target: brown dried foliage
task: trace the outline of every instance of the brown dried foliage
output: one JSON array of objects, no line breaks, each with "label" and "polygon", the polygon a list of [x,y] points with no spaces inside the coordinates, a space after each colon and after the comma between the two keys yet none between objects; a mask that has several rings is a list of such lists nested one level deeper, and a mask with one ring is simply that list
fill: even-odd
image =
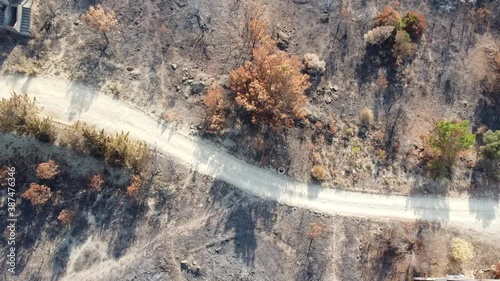
[{"label": "brown dried foliage", "polygon": [[51,192],[50,188],[46,186],[37,184],[35,183],[31,183],[29,189],[25,191],[22,195],[22,198],[29,200],[33,206],[46,204],[45,203],[50,199],[52,193]]},{"label": "brown dried foliage", "polygon": [[322,181],[326,179],[328,174],[326,169],[324,165],[318,164],[316,165],[314,165],[311,171],[311,175],[316,179],[320,181]]},{"label": "brown dried foliage", "polygon": [[73,213],[70,211],[66,209],[64,209],[59,213],[58,218],[58,219],[63,225],[67,225],[71,224],[71,223],[73,219]]},{"label": "brown dried foliage", "polygon": [[469,55],[470,59],[470,67],[476,79],[488,93],[493,93],[492,97],[497,99],[500,103],[500,45],[494,38],[489,35],[482,35],[478,40],[475,46],[471,51]]},{"label": "brown dried foliage", "polygon": [[399,13],[390,6],[388,6],[375,18],[374,23],[374,27],[387,26],[398,26],[401,22],[402,19]]},{"label": "brown dried foliage", "polygon": [[130,186],[127,187],[127,195],[134,197],[138,195],[141,189],[142,185],[142,181],[140,176],[138,175],[134,175],[131,179]]},{"label": "brown dried foliage", "polygon": [[91,6],[88,12],[81,16],[81,19],[89,25],[89,26],[97,31],[104,33],[109,32],[117,23],[115,12],[110,10],[106,9],[99,5],[95,7]]},{"label": "brown dried foliage", "polygon": [[263,12],[261,7],[256,4],[250,3],[245,6],[244,11],[244,24],[241,36],[243,40],[243,45],[245,49],[250,50],[255,47],[259,44],[261,40],[265,38],[267,34],[267,28],[269,23],[264,19],[262,17]]},{"label": "brown dried foliage", "polygon": [[4,166],[0,168],[0,186],[7,186],[8,184],[7,178],[9,177],[9,168],[8,166]]},{"label": "brown dried foliage", "polygon": [[311,226],[310,230],[308,234],[308,235],[311,239],[316,238],[321,238],[325,236],[326,232],[326,225],[323,223],[312,223]]},{"label": "brown dried foliage", "polygon": [[498,262],[495,267],[494,276],[495,279],[500,279],[500,262]]},{"label": "brown dried foliage", "polygon": [[58,166],[55,161],[51,160],[47,161],[49,162],[43,162],[38,165],[36,169],[37,177],[41,178],[42,179],[52,179],[61,172],[60,171],[58,167]]},{"label": "brown dried foliage", "polygon": [[230,89],[236,93],[236,103],[247,111],[251,113],[251,123],[256,124],[269,125],[274,128],[278,128],[284,126],[292,126],[295,119],[302,119],[307,115],[304,109],[307,103],[307,99],[304,92],[309,86],[308,79],[308,75],[301,74],[301,63],[297,58],[288,56],[285,52],[276,49],[276,43],[269,35],[264,35],[257,47],[252,50],[252,59],[230,73]]},{"label": "brown dried foliage", "polygon": [[389,82],[386,75],[384,74],[382,75],[380,75],[377,80],[377,84],[381,87],[380,88],[384,90],[388,88],[389,84]]},{"label": "brown dried foliage", "polygon": [[101,191],[102,187],[102,185],[104,182],[103,178],[99,175],[93,175],[95,176],[91,176],[88,180],[88,187],[98,192]]},{"label": "brown dried foliage", "polygon": [[15,93],[8,99],[4,99],[0,100],[0,132],[15,133],[21,135],[26,135],[31,136],[40,141],[53,143],[56,138],[56,130],[52,123],[50,118],[42,118],[38,116],[39,112],[34,99],[29,98],[27,95],[19,95]]},{"label": "brown dried foliage", "polygon": [[209,89],[206,97],[204,103],[207,108],[208,112],[206,122],[207,132],[211,133],[215,133],[224,127],[226,123],[226,120],[224,110],[224,97],[222,89],[217,83],[210,89]]}]

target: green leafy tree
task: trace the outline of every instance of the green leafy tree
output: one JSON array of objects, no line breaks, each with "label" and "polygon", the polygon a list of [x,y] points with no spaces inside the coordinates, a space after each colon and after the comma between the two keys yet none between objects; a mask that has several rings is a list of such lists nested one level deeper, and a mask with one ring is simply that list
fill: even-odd
[{"label": "green leafy tree", "polygon": [[429,163],[430,169],[436,173],[437,177],[442,178],[448,175],[453,165],[454,165],[459,152],[466,150],[475,143],[475,135],[468,131],[469,125],[469,121],[453,122],[444,120],[437,123],[436,128],[433,133],[428,137],[428,142],[432,150],[431,153],[431,160]]},{"label": "green leafy tree", "polygon": [[405,30],[409,33],[413,40],[417,40],[420,39],[424,31],[427,27],[427,23],[424,15],[418,13],[412,12],[408,12],[403,18],[402,20],[403,24]]},{"label": "green leafy tree", "polygon": [[500,159],[500,130],[494,131],[489,130],[484,134],[484,138],[485,144],[482,148],[483,148],[483,152],[486,157],[492,159]]}]

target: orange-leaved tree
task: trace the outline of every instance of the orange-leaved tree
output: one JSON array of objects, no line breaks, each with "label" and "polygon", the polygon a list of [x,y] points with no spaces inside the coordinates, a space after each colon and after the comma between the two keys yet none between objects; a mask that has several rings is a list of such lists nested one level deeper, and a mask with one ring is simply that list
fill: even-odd
[{"label": "orange-leaved tree", "polygon": [[[295,119],[303,119],[306,115],[305,107],[307,104],[307,98],[304,93],[309,86],[309,76],[301,73],[301,69],[302,65],[299,59],[290,56],[286,53],[277,49],[275,41],[267,34],[260,36],[260,32],[256,36],[259,40],[258,44],[252,51],[252,59],[230,73],[230,89],[236,93],[236,103],[251,114],[251,122],[255,124],[268,125],[275,128],[286,126],[292,126]],[[262,26],[261,20],[259,24],[255,23],[254,26]]]},{"label": "orange-leaved tree", "polygon": [[52,179],[61,172],[60,171],[58,167],[58,166],[55,161],[51,160],[47,161],[49,162],[43,162],[38,165],[36,169],[37,176],[42,179]]},{"label": "orange-leaved tree", "polygon": [[140,176],[138,175],[134,175],[131,179],[130,186],[127,187],[127,195],[134,197],[138,195],[141,189],[142,185],[142,181]]},{"label": "orange-leaved tree", "polygon": [[62,209],[58,216],[58,220],[64,225],[70,225],[73,219],[74,213],[70,211],[67,209]]},{"label": "orange-leaved tree", "polygon": [[93,175],[95,176],[91,176],[88,180],[88,187],[98,192],[101,191],[102,187],[102,185],[104,182],[103,178],[99,175]]},{"label": "orange-leaved tree", "polygon": [[31,183],[29,189],[25,191],[22,195],[22,198],[29,200],[33,206],[46,204],[45,203],[50,199],[51,193],[52,195],[50,188],[46,186],[37,184],[35,183]]},{"label": "orange-leaved tree", "polygon": [[106,45],[103,48],[103,52],[108,47],[109,41],[107,36],[107,32],[111,31],[113,27],[117,25],[116,14],[111,10],[106,9],[99,5],[95,7],[91,6],[85,14],[80,17],[88,25],[95,30],[102,33],[106,41]]}]

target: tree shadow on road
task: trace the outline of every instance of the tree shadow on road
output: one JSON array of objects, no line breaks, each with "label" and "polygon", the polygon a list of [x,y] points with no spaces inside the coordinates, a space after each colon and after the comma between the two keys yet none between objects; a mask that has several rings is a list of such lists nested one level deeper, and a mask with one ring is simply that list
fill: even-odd
[{"label": "tree shadow on road", "polygon": [[437,223],[435,226],[446,224],[449,219],[449,204],[447,196],[448,194],[448,188],[445,183],[438,181],[434,181],[423,183],[417,181],[414,186],[407,199],[406,206],[408,209],[412,209],[414,213],[418,218],[419,220],[426,221],[431,221]]},{"label": "tree shadow on road", "polygon": [[477,220],[481,221],[484,227],[488,227],[495,218],[495,210],[500,208],[500,185],[498,175],[498,167],[500,167],[500,163],[496,163],[495,161],[486,159],[478,162],[474,168],[472,173],[470,186],[468,190],[469,196],[469,203],[470,213],[475,215]]}]

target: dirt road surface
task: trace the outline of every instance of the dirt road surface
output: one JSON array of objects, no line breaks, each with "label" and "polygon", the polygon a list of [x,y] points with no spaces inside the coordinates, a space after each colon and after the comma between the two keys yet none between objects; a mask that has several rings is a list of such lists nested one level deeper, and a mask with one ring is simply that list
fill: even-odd
[{"label": "dirt road surface", "polygon": [[194,171],[217,178],[235,186],[251,194],[287,205],[305,208],[323,213],[376,218],[385,218],[401,220],[422,220],[439,222],[443,224],[470,228],[491,235],[497,234],[500,230],[500,213],[499,202],[486,198],[461,198],[383,195],[350,192],[327,188],[314,184],[299,183],[290,178],[242,161],[209,143],[194,136],[190,136],[188,132],[165,126],[154,117],[125,102],[114,99],[95,90],[72,82],[49,78],[14,76],[0,76],[0,98],[8,98],[13,91],[35,97],[42,109],[43,114],[51,117],[57,121],[68,124],[80,120],[111,132],[128,131],[133,138],[145,140],[160,151],[171,155]]}]

